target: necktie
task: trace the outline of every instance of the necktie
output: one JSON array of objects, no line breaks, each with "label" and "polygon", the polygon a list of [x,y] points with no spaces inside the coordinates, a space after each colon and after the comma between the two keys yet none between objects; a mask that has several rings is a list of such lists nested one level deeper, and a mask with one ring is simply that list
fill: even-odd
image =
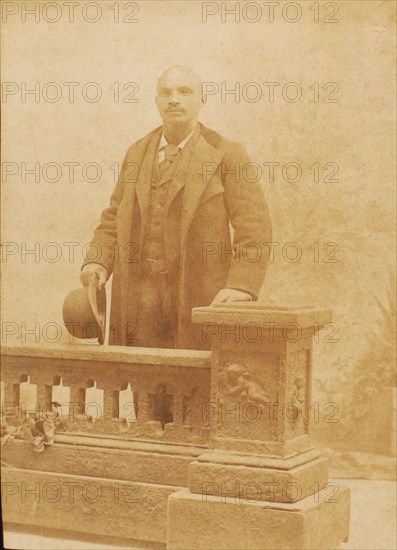
[{"label": "necktie", "polygon": [[159,171],[160,178],[162,178],[170,167],[176,158],[180,150],[177,146],[171,144],[167,144],[164,149],[165,155],[165,159],[160,162],[158,167]]}]

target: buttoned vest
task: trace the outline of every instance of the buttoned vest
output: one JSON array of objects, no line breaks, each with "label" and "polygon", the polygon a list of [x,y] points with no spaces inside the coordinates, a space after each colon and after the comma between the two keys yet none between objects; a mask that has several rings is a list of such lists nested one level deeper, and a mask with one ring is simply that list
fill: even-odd
[{"label": "buttoned vest", "polygon": [[172,178],[177,160],[174,161],[162,178],[160,178],[158,168],[158,156],[155,155],[152,169],[150,197],[148,215],[148,220],[143,243],[143,269],[152,273],[166,273],[167,269],[164,244],[164,222],[166,211],[167,200]]},{"label": "buttoned vest", "polygon": [[149,204],[147,223],[145,227],[142,251],[143,272],[160,273],[165,273],[168,271],[166,261],[164,241],[164,227],[165,217],[167,213],[168,199],[168,195],[173,182],[173,177],[176,172],[184,171],[189,164],[201,131],[198,126],[195,132],[189,141],[181,151],[162,178],[160,178],[158,167],[159,163],[158,155],[156,154],[153,161],[151,177],[151,184]]}]

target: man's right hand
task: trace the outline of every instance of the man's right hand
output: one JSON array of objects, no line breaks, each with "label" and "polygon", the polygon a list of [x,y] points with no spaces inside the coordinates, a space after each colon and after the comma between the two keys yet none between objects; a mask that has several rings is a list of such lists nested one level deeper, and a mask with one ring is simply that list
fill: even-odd
[{"label": "man's right hand", "polygon": [[99,279],[98,288],[99,289],[105,286],[108,277],[108,273],[106,269],[102,266],[98,264],[94,263],[90,263],[85,266],[81,272],[80,276],[80,280],[83,286],[88,286],[93,279],[97,278]]}]

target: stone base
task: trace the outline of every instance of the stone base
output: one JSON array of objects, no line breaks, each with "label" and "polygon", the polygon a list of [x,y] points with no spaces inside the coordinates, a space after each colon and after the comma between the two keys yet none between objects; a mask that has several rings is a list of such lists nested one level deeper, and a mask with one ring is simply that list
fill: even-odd
[{"label": "stone base", "polygon": [[[190,464],[189,475],[189,488],[192,493],[224,497],[236,497],[242,500],[249,501],[254,500],[289,503],[297,502],[326,487],[328,482],[328,459],[319,457],[309,460],[303,456],[297,456],[294,463],[290,459],[290,468],[281,470],[282,463],[277,467],[263,464],[261,458],[251,457],[247,458],[231,454],[215,452],[202,455]],[[298,459],[302,460],[300,465]]]},{"label": "stone base", "polygon": [[166,539],[167,509],[168,496],[181,487],[135,482],[116,479],[49,473],[32,470],[4,467],[2,471],[2,515],[3,522],[44,528],[61,529],[63,536],[70,531],[99,536],[117,537],[163,544]]},{"label": "stone base", "polygon": [[85,476],[148,483],[181,487],[188,487],[189,466],[192,460],[196,459],[202,453],[203,449],[198,447],[152,442],[126,441],[83,436],[76,434],[56,434],[56,443],[46,448],[44,453],[35,453],[32,444],[22,440],[15,440],[2,447],[2,459],[5,464],[20,469],[37,470],[46,473],[54,473]]},{"label": "stone base", "polygon": [[299,550],[334,550],[343,541],[347,540],[349,530],[350,490],[339,486],[333,493],[327,488],[295,504],[279,504],[272,502],[251,502],[228,498],[194,494],[185,489],[171,494],[168,500],[167,550],[208,550],[208,548],[242,550]]}]

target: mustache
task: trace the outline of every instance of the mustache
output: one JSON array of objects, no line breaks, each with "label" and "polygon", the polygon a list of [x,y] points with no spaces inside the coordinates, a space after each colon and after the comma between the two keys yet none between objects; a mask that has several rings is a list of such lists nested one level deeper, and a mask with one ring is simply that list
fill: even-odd
[{"label": "mustache", "polygon": [[166,112],[185,112],[185,109],[179,108],[170,108],[166,109]]}]

